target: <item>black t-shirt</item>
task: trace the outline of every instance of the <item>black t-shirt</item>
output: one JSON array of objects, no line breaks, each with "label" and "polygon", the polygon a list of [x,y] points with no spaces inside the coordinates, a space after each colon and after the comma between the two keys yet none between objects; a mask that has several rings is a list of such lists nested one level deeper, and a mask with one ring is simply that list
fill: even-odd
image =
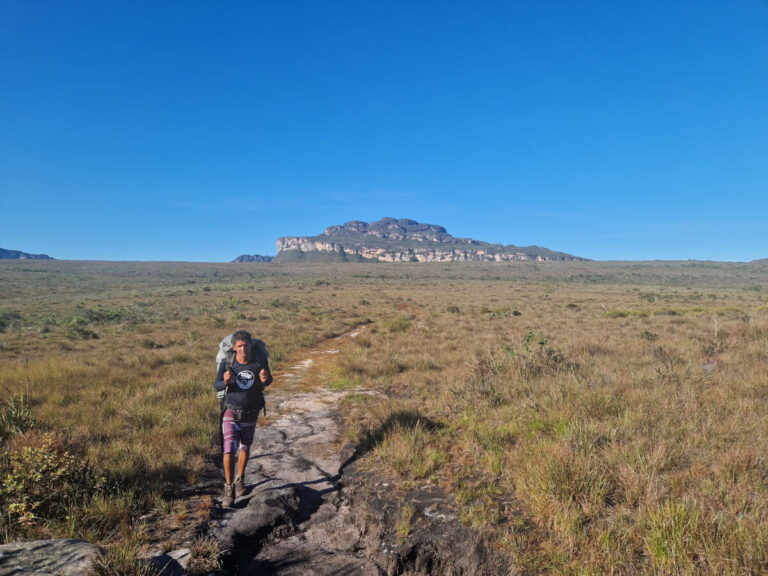
[{"label": "black t-shirt", "polygon": [[240,410],[260,410],[264,407],[263,386],[258,373],[263,369],[269,370],[267,362],[252,353],[252,358],[247,364],[240,364],[235,357],[230,368],[235,376],[228,386],[224,383],[223,376],[228,368],[226,360],[220,363],[217,379],[213,386],[218,390],[226,389],[226,394],[224,400],[224,407]]}]

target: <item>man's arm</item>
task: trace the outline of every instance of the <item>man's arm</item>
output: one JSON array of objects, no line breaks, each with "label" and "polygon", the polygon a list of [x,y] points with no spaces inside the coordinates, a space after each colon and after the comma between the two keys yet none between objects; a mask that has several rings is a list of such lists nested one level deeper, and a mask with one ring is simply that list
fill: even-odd
[{"label": "man's arm", "polygon": [[231,381],[232,376],[231,371],[227,370],[225,366],[226,362],[222,361],[219,366],[217,378],[213,384],[214,388],[218,391],[221,391],[225,389]]},{"label": "man's arm", "polygon": [[257,360],[262,368],[259,373],[259,378],[262,384],[262,387],[266,387],[272,383],[273,379],[269,365],[268,360],[259,349],[257,355]]}]

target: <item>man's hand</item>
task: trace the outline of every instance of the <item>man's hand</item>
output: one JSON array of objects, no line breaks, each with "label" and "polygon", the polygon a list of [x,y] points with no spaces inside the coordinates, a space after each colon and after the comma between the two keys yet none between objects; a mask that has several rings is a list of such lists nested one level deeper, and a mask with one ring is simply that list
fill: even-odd
[{"label": "man's hand", "polygon": [[267,370],[266,369],[262,369],[259,373],[259,377],[262,383],[263,384],[267,382],[269,378],[269,374]]},{"label": "man's hand", "polygon": [[224,383],[228,386],[229,385],[233,382],[234,376],[233,372],[231,370],[227,370],[223,375],[223,379]]}]

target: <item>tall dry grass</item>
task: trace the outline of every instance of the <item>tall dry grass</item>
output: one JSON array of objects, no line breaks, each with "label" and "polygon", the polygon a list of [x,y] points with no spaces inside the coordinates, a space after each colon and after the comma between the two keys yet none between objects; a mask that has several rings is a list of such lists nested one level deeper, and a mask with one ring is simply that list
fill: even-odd
[{"label": "tall dry grass", "polygon": [[375,405],[348,402],[350,426],[358,426],[363,436],[395,411],[410,410],[441,424],[430,431],[421,426],[391,428],[373,452],[378,464],[387,466],[406,491],[427,478],[453,492],[462,506],[462,520],[486,533],[523,573],[759,574],[768,571],[768,405],[768,315],[764,314],[766,295],[751,276],[744,286],[711,286],[704,294],[693,277],[681,288],[662,275],[658,285],[581,285],[571,282],[473,282],[403,290],[395,319],[369,332],[365,340],[343,350],[338,360],[340,373],[384,392],[389,400]]},{"label": "tall dry grass", "polygon": [[[21,497],[22,467],[45,458],[33,448],[47,445],[48,461],[69,464],[73,474],[50,488],[65,493],[69,482],[89,487],[84,498],[65,500],[67,514],[38,505],[29,517],[20,506],[2,519],[3,540],[50,535],[75,535],[99,542],[138,546],[136,519],[149,508],[168,506],[179,486],[196,480],[215,455],[217,407],[211,391],[216,343],[223,335],[242,325],[267,341],[278,372],[290,354],[366,323],[366,329],[337,355],[329,386],[375,388],[381,395],[350,394],[345,404],[347,439],[371,446],[361,464],[388,471],[403,494],[431,481],[455,495],[464,522],[484,533],[521,573],[626,574],[756,574],[765,572],[768,558],[767,369],[768,359],[768,267],[710,263],[517,263],[493,265],[237,265],[0,262],[0,393],[5,404],[22,395],[35,420],[31,429],[3,436],[3,502]],[[415,511],[405,506],[399,533],[407,533]]]}]

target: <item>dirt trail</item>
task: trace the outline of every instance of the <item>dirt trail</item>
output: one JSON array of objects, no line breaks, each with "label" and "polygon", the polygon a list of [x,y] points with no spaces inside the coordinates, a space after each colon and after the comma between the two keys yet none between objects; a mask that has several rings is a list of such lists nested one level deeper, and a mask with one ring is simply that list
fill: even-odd
[{"label": "dirt trail", "polygon": [[257,429],[245,480],[249,493],[236,501],[232,509],[222,511],[211,528],[221,547],[230,552],[229,568],[232,573],[289,575],[308,574],[383,574],[377,565],[355,552],[362,534],[349,519],[349,508],[342,498],[340,476],[344,462],[352,456],[351,448],[343,451],[338,448],[338,427],[333,417],[344,393],[321,388],[307,389],[305,381],[310,373],[321,373],[328,361],[346,341],[357,336],[357,330],[325,343],[294,362],[287,371],[275,374],[275,382],[267,392],[268,424]]}]

